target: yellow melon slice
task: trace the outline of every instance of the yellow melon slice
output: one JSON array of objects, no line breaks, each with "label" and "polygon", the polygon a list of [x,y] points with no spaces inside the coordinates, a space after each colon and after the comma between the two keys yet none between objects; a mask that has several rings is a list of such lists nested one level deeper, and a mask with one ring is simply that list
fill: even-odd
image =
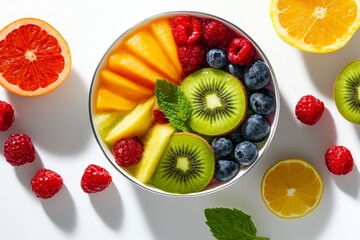
[{"label": "yellow melon slice", "polygon": [[183,70],[180,63],[178,56],[178,48],[173,37],[171,30],[171,24],[169,20],[167,19],[159,19],[154,21],[150,24],[153,33],[159,44],[163,49],[164,51],[171,60],[173,64],[182,77],[183,75]]},{"label": "yellow melon slice", "polygon": [[148,88],[155,89],[155,84],[157,79],[166,79],[166,76],[159,73],[152,68],[147,65],[146,63],[134,56],[130,53],[126,51],[119,51],[111,55],[109,59],[109,66],[111,69],[127,78],[132,79],[139,84],[145,87],[150,87]]},{"label": "yellow melon slice", "polygon": [[132,101],[134,100],[127,99],[115,93],[104,87],[100,87],[98,91],[98,94],[96,104],[96,109],[99,111],[127,111],[131,110],[136,107],[137,103],[138,102]]},{"label": "yellow melon slice", "polygon": [[125,42],[125,46],[136,56],[148,64],[153,68],[165,75],[167,80],[174,82],[180,82],[180,77],[182,76],[178,72],[173,65],[171,61],[167,56],[151,32],[147,28],[143,28],[128,38]]},{"label": "yellow melon slice", "polygon": [[103,69],[100,73],[100,76],[103,84],[105,84],[108,88],[122,96],[128,99],[130,99],[139,102],[148,98],[154,94],[153,90],[151,90],[148,88],[143,87],[127,78],[126,78],[107,69]]}]

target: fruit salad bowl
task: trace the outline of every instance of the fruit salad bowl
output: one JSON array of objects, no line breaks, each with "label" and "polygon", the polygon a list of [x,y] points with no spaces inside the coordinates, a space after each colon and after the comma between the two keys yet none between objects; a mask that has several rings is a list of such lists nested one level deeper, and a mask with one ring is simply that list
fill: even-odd
[{"label": "fruit salad bowl", "polygon": [[225,188],[237,181],[254,167],[264,156],[275,133],[279,115],[280,104],[278,88],[275,76],[268,59],[258,45],[239,27],[221,18],[205,13],[187,11],[162,13],[148,18],[137,24],[121,35],[107,50],[95,71],[90,89],[89,100],[90,121],[96,140],[107,158],[120,173],[137,185],[152,192],[170,196],[197,196],[209,194]]}]

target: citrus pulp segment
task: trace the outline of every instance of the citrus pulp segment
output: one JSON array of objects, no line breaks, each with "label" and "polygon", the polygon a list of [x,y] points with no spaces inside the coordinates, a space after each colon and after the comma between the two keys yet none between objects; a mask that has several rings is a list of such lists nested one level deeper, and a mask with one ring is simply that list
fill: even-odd
[{"label": "citrus pulp segment", "polygon": [[320,201],[323,193],[323,182],[318,172],[309,162],[299,159],[288,159],[280,161],[275,164],[267,170],[262,180],[261,187],[261,193],[264,203],[272,213],[282,218],[298,218],[306,215],[316,208]]},{"label": "citrus pulp segment", "polygon": [[272,0],[270,7],[270,15],[273,26],[278,35],[286,42],[294,47],[307,52],[324,53],[334,51],[341,48],[347,43],[358,28],[360,23],[359,4],[358,0],[333,1],[329,0],[321,1],[275,0]]},{"label": "citrus pulp segment", "polygon": [[6,89],[16,94],[24,96],[37,96],[46,94],[60,86],[68,76],[71,68],[71,56],[69,46],[59,32],[46,22],[42,20],[33,18],[25,18],[14,21],[0,31],[0,84]]}]

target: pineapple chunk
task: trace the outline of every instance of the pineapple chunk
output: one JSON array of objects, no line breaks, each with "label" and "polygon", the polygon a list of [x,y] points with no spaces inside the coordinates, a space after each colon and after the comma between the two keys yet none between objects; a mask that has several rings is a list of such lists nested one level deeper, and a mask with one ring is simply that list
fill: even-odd
[{"label": "pineapple chunk", "polygon": [[139,102],[148,98],[154,94],[153,91],[138,84],[126,78],[111,71],[107,69],[104,69],[100,71],[100,76],[103,83],[110,89],[120,95],[128,99],[135,100],[133,101]]},{"label": "pineapple chunk", "polygon": [[171,24],[169,20],[164,18],[165,19],[162,19],[156,20],[151,23],[151,28],[153,33],[159,44],[170,59],[176,69],[180,75],[181,78],[183,76],[183,72],[178,56],[178,49],[172,34],[171,29]]},{"label": "pineapple chunk", "polygon": [[181,76],[172,64],[171,60],[167,56],[151,32],[147,28],[143,28],[128,38],[125,42],[125,46],[140,59],[147,63],[150,66],[165,75],[167,80],[174,82],[180,82],[180,78]]},{"label": "pineapple chunk", "polygon": [[100,87],[98,93],[96,104],[96,109],[99,111],[128,111],[136,107],[137,103],[134,101],[120,96],[115,93],[104,87]]},{"label": "pineapple chunk", "polygon": [[155,124],[149,131],[145,137],[143,142],[144,144],[144,151],[141,159],[137,165],[134,171],[134,175],[139,181],[143,183],[147,183],[150,181],[153,174],[158,164],[158,162],[162,155],[172,135],[176,130],[171,124]]},{"label": "pineapple chunk", "polygon": [[167,77],[157,72],[141,60],[137,58],[128,52],[124,51],[120,52],[116,52],[110,56],[109,61],[109,67],[116,72],[117,72],[123,76],[133,80],[142,86],[147,87],[153,90],[155,88],[155,84],[157,79],[165,79]]},{"label": "pineapple chunk", "polygon": [[97,114],[94,117],[94,123],[96,127],[97,130],[102,138],[104,138],[113,127],[127,114],[128,114],[128,111],[123,111],[119,112],[117,111],[115,112],[109,112]]},{"label": "pineapple chunk", "polygon": [[112,129],[109,132],[104,141],[111,145],[115,143],[118,140],[125,137],[133,137],[137,136],[140,137],[146,134],[154,123],[154,118],[152,112],[155,102],[155,98],[154,96],[141,103],[136,107],[127,115]]}]

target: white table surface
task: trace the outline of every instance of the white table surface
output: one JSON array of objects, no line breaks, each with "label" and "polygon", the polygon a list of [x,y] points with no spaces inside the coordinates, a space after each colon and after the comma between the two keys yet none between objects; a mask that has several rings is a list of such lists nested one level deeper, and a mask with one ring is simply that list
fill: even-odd
[{"label": "white table surface", "polygon": [[[0,167],[0,239],[106,239],[177,240],[188,239],[205,240],[213,238],[205,222],[204,209],[215,207],[237,208],[251,215],[260,236],[267,236],[275,240],[293,240],[314,239],[318,240],[357,239],[359,235],[360,210],[359,191],[360,178],[358,166],[360,155],[360,127],[348,122],[338,113],[332,95],[332,88],[335,78],[342,67],[360,56],[360,35],[356,34],[344,48],[336,52],[322,55],[304,53],[287,45],[276,34],[269,18],[269,1],[260,0],[242,1],[237,0],[211,1],[163,1],[159,0],[103,1],[39,1],[2,0],[0,11],[0,28],[17,19],[25,17],[35,17],[45,20],[57,28],[70,45],[73,62],[70,76],[62,86],[50,94],[35,98],[26,98],[17,96],[0,89],[0,99],[9,101],[15,109],[16,119],[10,130],[0,134],[0,146],[11,132],[24,132],[32,137],[37,153],[36,162],[20,167],[11,167],[1,156]],[[90,124],[88,110],[88,94],[93,74],[100,59],[111,43],[124,31],[146,17],[172,10],[187,10],[202,11],[219,16],[236,24],[250,35],[258,43],[269,59],[275,72],[281,92],[281,112],[277,132],[268,151],[259,164],[239,181],[223,191],[197,198],[173,198],[156,195],[139,188],[117,172],[107,160],[94,139]],[[324,179],[325,187],[323,198],[317,209],[304,218],[293,220],[283,220],[270,213],[261,199],[260,182],[264,173],[275,161],[290,157],[296,157],[306,159],[315,165]],[[61,174],[64,180],[64,187],[56,196],[48,200],[37,199],[30,190],[29,183],[35,172],[42,167],[50,168]],[[350,149],[355,159],[355,166],[352,172],[345,176],[336,176],[329,173],[324,164],[324,155],[327,148],[334,144],[344,145]],[[96,163],[106,168],[112,174],[113,182],[106,191],[92,195],[85,194],[80,187],[80,179],[85,168],[89,163]],[[295,104],[304,94],[312,94],[324,101],[327,110],[316,126],[307,126],[298,122],[294,115]]]}]

